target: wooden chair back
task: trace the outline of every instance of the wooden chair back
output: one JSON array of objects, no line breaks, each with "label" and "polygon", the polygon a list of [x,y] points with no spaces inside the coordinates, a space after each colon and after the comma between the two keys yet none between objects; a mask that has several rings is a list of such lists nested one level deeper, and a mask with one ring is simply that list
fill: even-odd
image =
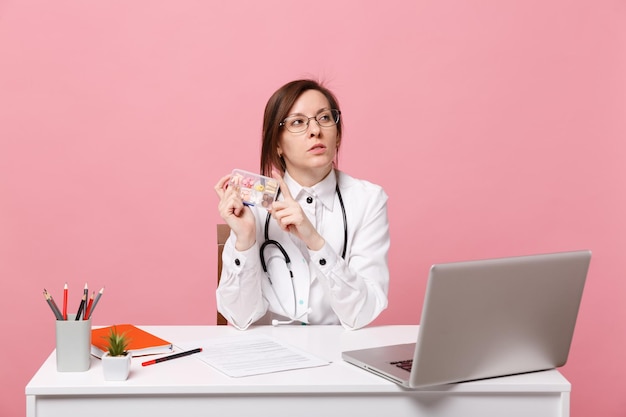
[{"label": "wooden chair back", "polygon": [[[217,224],[217,282],[218,286],[221,275],[222,269],[222,256],[224,245],[230,233],[230,227],[226,224]],[[227,325],[227,320],[221,313],[217,312],[217,325]]]}]

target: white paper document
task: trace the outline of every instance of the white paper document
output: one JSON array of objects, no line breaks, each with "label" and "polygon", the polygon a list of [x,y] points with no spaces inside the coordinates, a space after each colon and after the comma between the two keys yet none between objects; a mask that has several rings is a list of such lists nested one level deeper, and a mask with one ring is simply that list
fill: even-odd
[{"label": "white paper document", "polygon": [[328,365],[330,362],[316,357],[306,352],[293,347],[266,335],[242,335],[225,337],[200,342],[185,344],[184,348],[192,347],[202,347],[202,352],[198,353],[196,357],[223,373],[231,377],[240,377],[270,373],[296,369],[323,366]]}]

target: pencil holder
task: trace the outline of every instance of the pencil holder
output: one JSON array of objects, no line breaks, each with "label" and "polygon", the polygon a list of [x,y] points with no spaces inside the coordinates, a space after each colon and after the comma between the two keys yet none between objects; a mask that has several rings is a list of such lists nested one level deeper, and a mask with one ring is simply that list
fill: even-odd
[{"label": "pencil holder", "polygon": [[75,315],[68,314],[68,320],[56,320],[56,355],[57,371],[62,372],[75,372],[86,371],[90,368],[91,360],[91,319],[85,320],[75,320]]}]

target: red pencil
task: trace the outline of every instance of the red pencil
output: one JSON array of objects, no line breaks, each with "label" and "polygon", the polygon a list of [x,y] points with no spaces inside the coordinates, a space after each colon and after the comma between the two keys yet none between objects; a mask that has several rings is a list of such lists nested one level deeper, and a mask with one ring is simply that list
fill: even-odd
[{"label": "red pencil", "polygon": [[95,299],[91,307],[89,315],[87,318],[90,318],[93,313],[94,310],[95,312],[95,309],[103,293],[104,289],[104,287],[102,287]]},{"label": "red pencil", "polygon": [[94,302],[95,292],[96,291],[93,291],[88,303],[83,316],[83,319],[86,320],[89,318],[93,302]]},{"label": "red pencil", "polygon": [[67,320],[67,315],[68,295],[68,286],[66,282],[64,286],[63,301],[63,311],[62,316],[63,314],[63,320]]}]

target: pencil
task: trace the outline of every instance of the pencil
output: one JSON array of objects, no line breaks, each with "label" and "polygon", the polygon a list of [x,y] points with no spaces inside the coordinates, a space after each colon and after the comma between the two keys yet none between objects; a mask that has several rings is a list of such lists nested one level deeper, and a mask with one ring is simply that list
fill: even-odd
[{"label": "pencil", "polygon": [[90,318],[93,313],[94,309],[95,311],[96,306],[102,295],[104,290],[104,288],[103,286],[97,295],[94,301],[88,316],[87,318]]},{"label": "pencil", "polygon": [[92,305],[94,301],[95,291],[93,291],[91,296],[88,303],[87,302],[87,307],[85,308],[85,312],[83,316],[83,319],[86,320],[88,319],[91,311]]},{"label": "pencil", "polygon": [[48,295],[49,298],[52,306],[54,308],[55,314],[57,317],[61,317],[61,321],[62,319],[63,321],[62,314],[52,296],[44,289]]},{"label": "pencil", "polygon": [[84,288],[84,292],[82,297],[81,300],[78,311],[77,311],[75,319],[76,321],[80,320],[81,315],[85,306],[86,300],[87,302],[88,288],[87,283],[86,283]]},{"label": "pencil", "polygon": [[54,314],[57,320],[63,320],[63,317],[61,313],[58,309],[52,298],[45,288],[44,287],[43,293],[44,297]]},{"label": "pencil", "polygon": [[63,297],[63,320],[67,320],[67,313],[68,293],[68,286],[66,282],[64,286]]},{"label": "pencil", "polygon": [[198,348],[182,352],[167,356],[148,361],[142,363],[142,366],[146,366],[154,364],[161,362],[170,360],[186,356],[197,353],[202,351],[202,348]]}]

